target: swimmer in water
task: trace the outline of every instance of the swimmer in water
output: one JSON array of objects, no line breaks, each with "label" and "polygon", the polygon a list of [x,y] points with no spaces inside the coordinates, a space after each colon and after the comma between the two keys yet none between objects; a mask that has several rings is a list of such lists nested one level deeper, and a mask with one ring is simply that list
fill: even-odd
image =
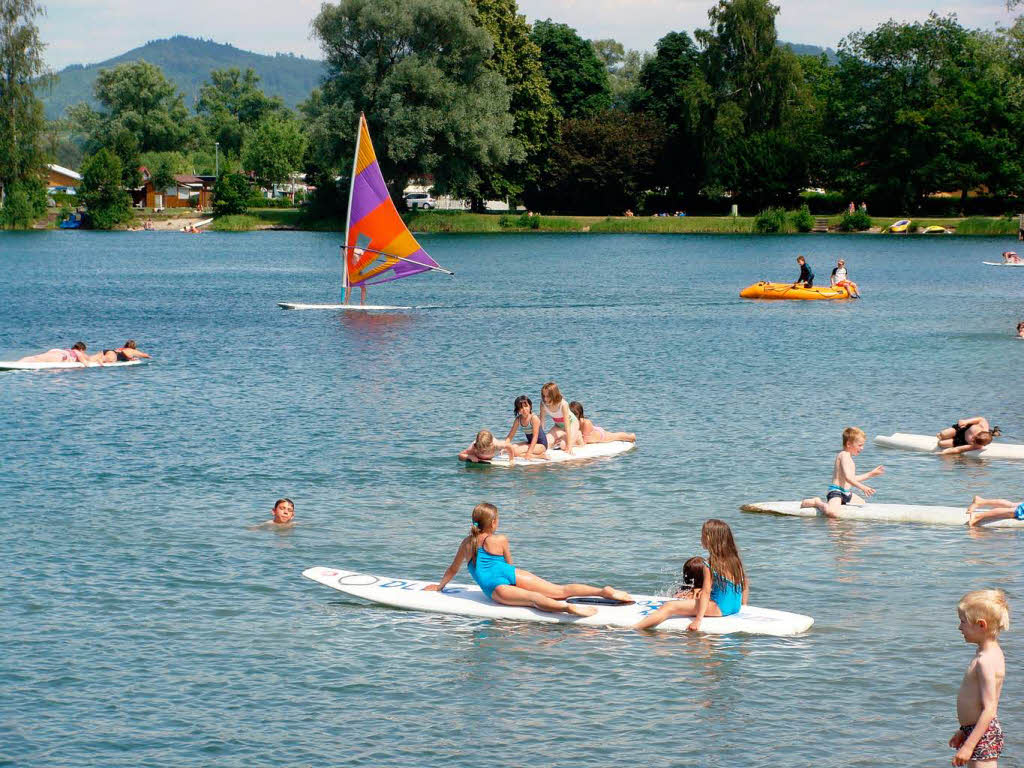
[{"label": "swimmer in water", "polygon": [[294,519],[295,511],[295,507],[293,501],[287,498],[281,498],[276,501],[272,511],[272,519],[252,527],[252,530],[265,529],[273,529],[278,530],[292,527],[295,523]]}]

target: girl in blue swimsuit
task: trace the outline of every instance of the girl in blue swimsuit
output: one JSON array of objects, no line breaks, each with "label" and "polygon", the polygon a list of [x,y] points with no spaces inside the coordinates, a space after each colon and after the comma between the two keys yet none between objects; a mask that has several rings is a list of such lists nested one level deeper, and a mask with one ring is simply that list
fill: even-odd
[{"label": "girl in blue swimsuit", "polygon": [[667,602],[632,627],[635,629],[649,629],[674,616],[694,616],[689,626],[689,631],[698,631],[704,616],[715,617],[737,614],[747,602],[748,584],[744,569],[729,526],[721,520],[711,519],[703,524],[701,537],[703,546],[709,553],[707,562],[703,567],[702,588],[710,584],[710,589],[700,588],[695,597],[677,594],[675,599]]},{"label": "girl in blue swimsuit", "polygon": [[593,615],[597,609],[591,606],[562,602],[571,597],[595,596],[626,603],[633,601],[627,592],[607,586],[601,588],[583,584],[560,585],[548,582],[525,570],[513,566],[507,537],[495,533],[498,526],[498,510],[493,504],[481,503],[474,508],[472,516],[473,524],[470,533],[462,542],[452,562],[438,584],[429,585],[425,589],[429,591],[443,591],[444,586],[457,574],[464,562],[468,562],[468,570],[485,595],[495,602],[507,605],[532,607],[545,612],[566,613],[584,617]]}]

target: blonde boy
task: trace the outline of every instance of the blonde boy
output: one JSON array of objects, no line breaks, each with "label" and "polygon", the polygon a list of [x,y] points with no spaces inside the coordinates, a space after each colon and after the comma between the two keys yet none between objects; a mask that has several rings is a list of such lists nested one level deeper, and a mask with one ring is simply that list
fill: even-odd
[{"label": "blonde boy", "polygon": [[460,452],[458,458],[463,461],[468,461],[474,463],[488,463],[496,454],[509,447],[509,441],[494,438],[491,431],[484,429],[479,431],[474,442],[466,449]]},{"label": "blonde boy", "polygon": [[1003,747],[1004,737],[998,718],[998,704],[1005,675],[1005,662],[1003,653],[998,643],[998,633],[1009,628],[1009,613],[1005,595],[1001,590],[988,589],[970,592],[961,599],[957,608],[960,621],[959,628],[966,642],[978,645],[977,650],[966,671],[957,697],[957,716],[961,725],[949,741],[949,746],[957,751],[951,763],[955,766],[969,765],[975,768],[995,768]]},{"label": "blonde boy", "polygon": [[813,507],[830,517],[839,517],[841,506],[851,504],[861,505],[866,502],[863,498],[853,493],[853,488],[857,488],[869,497],[876,493],[874,489],[864,484],[864,480],[884,474],[884,467],[880,465],[869,472],[858,477],[853,459],[863,450],[866,439],[865,433],[857,427],[847,427],[843,433],[843,450],[837,454],[834,464],[833,476],[824,501],[817,497],[801,500],[801,507]]}]

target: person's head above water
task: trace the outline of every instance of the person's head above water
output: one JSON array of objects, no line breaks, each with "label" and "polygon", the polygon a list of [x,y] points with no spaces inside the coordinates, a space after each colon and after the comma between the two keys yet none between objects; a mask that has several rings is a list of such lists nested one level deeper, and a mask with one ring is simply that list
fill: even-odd
[{"label": "person's head above water", "polygon": [[273,515],[273,522],[279,524],[284,524],[292,522],[295,512],[294,503],[289,498],[281,498],[276,501],[272,511]]},{"label": "person's head above water", "polygon": [[680,591],[687,590],[694,590],[702,588],[704,583],[704,570],[705,562],[703,557],[695,556],[687,560],[683,565],[682,580]]},{"label": "person's head above water", "polygon": [[492,532],[497,527],[498,515],[498,511],[496,506],[487,502],[481,502],[475,506],[472,512],[472,527],[470,533],[471,537],[486,533]]},{"label": "person's head above water", "polygon": [[560,403],[562,401],[563,397],[557,385],[554,381],[549,381],[542,386],[541,392],[543,401],[548,404],[553,405]]},{"label": "person's head above water", "polygon": [[123,348],[136,349],[136,343],[134,339],[129,339],[124,343]]},{"label": "person's head above water", "polygon": [[1002,434],[1001,430],[997,425],[988,430],[984,430],[977,433],[972,440],[973,444],[977,445],[986,446],[990,444],[994,438]]},{"label": "person's head above water", "polygon": [[515,397],[514,406],[514,414],[520,415],[524,406],[528,406],[529,409],[528,413],[532,412],[532,401],[526,394]]},{"label": "person's head above water", "polygon": [[482,429],[478,433],[474,442],[473,447],[478,455],[489,453],[493,455],[494,451],[494,438],[492,433],[486,429]]}]

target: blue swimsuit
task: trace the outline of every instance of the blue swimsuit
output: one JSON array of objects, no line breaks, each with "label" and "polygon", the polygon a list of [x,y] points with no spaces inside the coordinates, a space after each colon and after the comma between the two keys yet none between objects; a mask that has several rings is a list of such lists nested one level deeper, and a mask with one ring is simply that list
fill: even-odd
[{"label": "blue swimsuit", "polygon": [[728,616],[738,613],[742,606],[742,587],[725,579],[713,572],[710,598],[720,609],[722,616]]},{"label": "blue swimsuit", "polygon": [[[523,426],[520,420],[520,427],[521,425],[528,444],[533,438],[533,431],[532,417],[529,426]],[[542,428],[538,431],[537,444],[543,445],[546,450],[548,447],[547,436]]]},{"label": "blue swimsuit", "polygon": [[515,568],[504,560],[503,555],[495,555],[486,551],[483,546],[485,535],[478,546],[475,558],[468,563],[468,570],[474,580],[489,599],[490,599],[495,588],[500,585],[516,585]]}]

